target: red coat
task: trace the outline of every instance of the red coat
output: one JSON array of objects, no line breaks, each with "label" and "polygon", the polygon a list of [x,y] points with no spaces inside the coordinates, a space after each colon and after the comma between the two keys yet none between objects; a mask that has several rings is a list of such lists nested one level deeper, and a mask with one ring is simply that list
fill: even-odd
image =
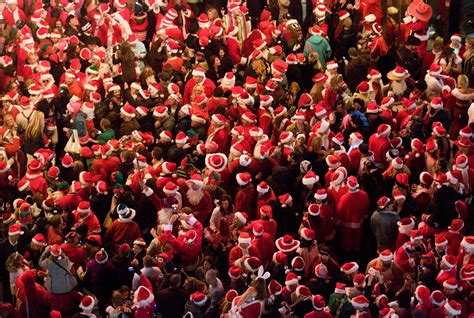
[{"label": "red coat", "polygon": [[360,151],[358,148],[358,147],[350,150],[349,154],[348,152],[350,164],[350,171],[357,174],[359,169],[361,157],[361,155]]},{"label": "red coat", "polygon": [[269,220],[265,220],[260,219],[252,221],[247,225],[247,226],[244,231],[251,233],[253,228],[254,224],[258,223],[262,224],[265,233],[269,234],[273,241],[276,239],[277,224],[275,220],[271,219]]},{"label": "red coat", "polygon": [[35,274],[30,270],[16,278],[17,295],[16,293],[17,301],[17,307],[18,317],[40,318],[48,315],[46,309],[51,300],[52,296],[43,286],[35,282]]},{"label": "red coat", "polygon": [[441,233],[448,241],[448,246],[450,247],[452,251],[458,251],[460,247],[460,244],[463,239],[463,235],[459,233],[449,230]]},{"label": "red coat", "polygon": [[396,249],[400,248],[403,244],[410,241],[410,236],[406,234],[400,233],[399,233],[397,238],[396,245]]},{"label": "red coat", "polygon": [[206,190],[203,189],[204,195],[199,203],[195,205],[190,203],[188,198],[186,194],[184,195],[183,196],[183,206],[185,207],[189,207],[192,209],[193,213],[198,220],[203,224],[206,220],[207,216],[212,212],[212,203],[211,198],[209,194]]},{"label": "red coat", "polygon": [[48,195],[47,188],[48,190],[48,184],[44,177],[43,177],[42,173],[35,173],[27,172],[23,178],[20,180],[25,180],[29,181],[29,187],[33,195],[39,193],[43,195],[43,198],[46,198]]},{"label": "red coat", "polygon": [[395,254],[395,261],[402,269],[404,273],[414,273],[415,265],[416,267],[416,262],[414,258],[410,257],[410,256],[406,250],[406,246],[405,244],[398,248]]},{"label": "red coat", "polygon": [[261,260],[264,266],[268,264],[272,261],[272,257],[275,250],[275,244],[274,240],[270,234],[268,233],[263,233],[262,237],[254,237],[253,241],[252,242],[252,246],[253,246],[257,249],[261,256]]},{"label": "red coat", "polygon": [[69,211],[71,211],[75,210],[78,206],[82,199],[79,194],[75,193],[71,193],[64,196],[58,200],[57,205]]},{"label": "red coat", "polygon": [[462,248],[458,254],[457,263],[457,268],[460,269],[464,266],[468,264],[474,264],[474,254],[466,255]]},{"label": "red coat", "polygon": [[141,237],[140,229],[137,223],[133,221],[125,222],[117,219],[112,222],[112,224],[107,230],[104,237],[104,245],[109,246],[117,246],[123,243],[127,243],[131,245],[133,244],[134,240]]},{"label": "red coat", "polygon": [[264,134],[269,135],[270,132],[272,128],[272,123],[273,119],[271,114],[267,109],[263,107],[259,107],[258,112],[258,126],[262,129]]},{"label": "red coat", "polygon": [[95,215],[92,211],[90,211],[88,216],[84,218],[81,218],[80,214],[77,210],[73,212],[75,220],[75,222],[72,228],[74,231],[79,225],[86,224],[87,226],[89,234],[90,233],[100,233],[101,229],[100,223]]},{"label": "red coat", "polygon": [[188,243],[184,235],[180,235],[177,239],[171,235],[171,240],[170,242],[177,254],[179,254],[181,258],[181,263],[184,267],[192,264],[196,262],[199,258],[201,254],[202,230],[200,235],[196,230],[196,238],[192,243]]},{"label": "red coat", "polygon": [[109,182],[110,180],[111,173],[117,170],[120,164],[120,161],[118,157],[112,156],[112,157],[104,159],[97,159],[93,161],[92,166],[92,171],[96,174],[100,175],[100,179],[104,181]]},{"label": "red coat", "polygon": [[[229,265],[232,266],[244,266],[244,263],[240,264],[240,261],[236,263],[236,261],[240,260],[244,255],[241,248],[238,245],[233,247],[230,251],[229,256]],[[251,257],[257,257],[261,260],[261,255],[256,247],[251,245],[248,249],[248,256]]]},{"label": "red coat", "polygon": [[343,185],[338,188],[331,186],[327,189],[328,202],[335,208],[337,205],[341,197],[348,192],[348,187],[345,185]]},{"label": "red coat", "polygon": [[210,141],[215,141],[218,146],[217,150],[215,151],[218,153],[224,153],[224,154],[228,153],[229,135],[225,126],[221,126],[213,131],[212,132],[210,127],[208,134],[207,140]]},{"label": "red coat", "polygon": [[81,266],[85,266],[87,261],[87,256],[85,252],[84,248],[78,245],[74,244],[63,243],[61,246],[62,249],[68,257],[71,262],[77,267],[83,265]]},{"label": "red coat", "polygon": [[386,158],[386,154],[390,149],[390,141],[388,138],[384,137],[379,137],[375,132],[369,139],[369,150],[370,150],[374,153],[374,157],[375,163],[380,165],[381,166],[385,166],[387,165]]},{"label": "red coat", "polygon": [[358,190],[355,192],[348,192],[344,195],[340,199],[335,210],[335,218],[340,227],[340,231],[339,235],[341,248],[346,251],[354,251],[356,252],[360,250],[362,233],[362,223],[364,219],[368,217],[369,201],[367,193],[362,190]]},{"label": "red coat", "polygon": [[[195,80],[192,77],[186,84],[184,90],[183,98],[183,102],[186,104],[190,103],[190,101],[193,89],[196,84]],[[212,80],[205,78],[202,84],[204,89],[204,92],[207,98],[210,98],[216,86]]]},{"label": "red coat", "polygon": [[232,305],[231,312],[236,312],[236,317],[245,318],[257,318],[261,317],[263,311],[264,305],[262,301],[256,300],[249,301],[244,303],[237,307],[237,305],[239,302],[242,296],[238,296],[232,301]]},{"label": "red coat", "polygon": [[304,317],[305,318],[332,318],[333,316],[328,312],[323,310],[319,311],[314,310],[314,311],[311,312],[306,314]]},{"label": "red coat", "polygon": [[254,220],[256,217],[255,211],[257,192],[256,194],[255,188],[252,184],[248,184],[248,185],[239,189],[236,195],[235,200],[235,212],[246,212],[250,219],[250,220]]},{"label": "red coat", "polygon": [[442,318],[446,317],[445,314],[445,310],[443,306],[439,308],[432,308],[429,315],[429,318]]},{"label": "red coat", "polygon": [[453,269],[447,271],[445,270],[441,270],[438,274],[436,278],[436,280],[437,284],[441,287],[443,286],[443,282],[450,278],[457,278],[457,272],[456,267],[451,268]]},{"label": "red coat", "polygon": [[238,64],[241,62],[242,58],[241,49],[239,41],[237,39],[232,37],[228,37],[225,42],[229,56],[231,59],[233,64]]},{"label": "red coat", "polygon": [[21,20],[25,21],[26,19],[25,13],[19,7],[13,12],[9,10],[7,6],[6,5],[2,13],[6,23],[11,27],[13,27],[17,21]]}]

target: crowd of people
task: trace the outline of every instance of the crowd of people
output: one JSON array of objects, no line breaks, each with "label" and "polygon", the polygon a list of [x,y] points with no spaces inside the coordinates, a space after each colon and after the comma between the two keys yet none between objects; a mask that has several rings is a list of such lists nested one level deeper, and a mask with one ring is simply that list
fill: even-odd
[{"label": "crowd of people", "polygon": [[390,2],[383,6],[381,0],[215,0],[57,1],[6,0],[0,21],[0,261],[0,317],[37,318],[77,317],[148,318],[369,317],[469,317],[474,314],[474,250],[472,192],[474,185],[474,88],[474,33],[447,34],[451,1],[437,1],[435,8],[421,0]]}]

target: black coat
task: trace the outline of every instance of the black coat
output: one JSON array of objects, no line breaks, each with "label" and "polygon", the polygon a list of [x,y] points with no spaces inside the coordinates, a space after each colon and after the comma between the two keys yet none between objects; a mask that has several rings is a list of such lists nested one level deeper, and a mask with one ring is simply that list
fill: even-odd
[{"label": "black coat", "polygon": [[288,13],[290,14],[292,18],[296,19],[302,27],[304,33],[309,28],[311,21],[312,13],[313,9],[312,2],[311,0],[306,0],[306,15],[304,21],[303,18],[303,11],[302,4],[301,0],[290,0],[290,4],[288,9]]},{"label": "black coat", "polygon": [[443,186],[434,192],[431,212],[432,218],[432,222],[434,227],[442,229],[446,229],[450,225],[452,220],[458,217],[458,214],[455,209],[455,202],[461,199],[461,195],[452,188],[447,186]]},{"label": "black coat", "polygon": [[360,58],[356,58],[351,60],[345,67],[344,72],[344,80],[349,88],[352,92],[356,91],[356,88],[359,83],[366,80],[368,72],[369,65],[364,60]]},{"label": "black coat", "polygon": [[183,289],[179,288],[174,288],[170,287],[159,291],[156,296],[156,304],[159,311],[163,316],[172,317],[182,317],[184,314],[184,308],[189,297]]}]

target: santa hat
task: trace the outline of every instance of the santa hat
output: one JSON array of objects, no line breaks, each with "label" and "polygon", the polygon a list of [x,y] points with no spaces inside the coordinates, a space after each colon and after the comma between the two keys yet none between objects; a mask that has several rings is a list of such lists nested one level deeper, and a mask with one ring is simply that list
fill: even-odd
[{"label": "santa hat", "polygon": [[108,260],[108,255],[104,248],[101,248],[100,250],[96,252],[95,257],[95,261],[99,264],[105,264]]},{"label": "santa hat", "polygon": [[289,193],[285,193],[287,194],[283,194],[279,196],[278,195],[278,199],[280,203],[283,208],[287,207],[289,203],[291,203],[293,199]]},{"label": "santa hat", "polygon": [[[451,269],[455,267],[456,265],[456,257],[452,255],[444,255],[441,260],[444,265],[449,269]],[[446,242],[446,246],[447,245],[447,241],[445,238]],[[446,280],[445,282],[447,282]]]},{"label": "santa hat", "polygon": [[362,310],[366,309],[369,305],[369,301],[367,299],[364,295],[360,295],[351,299],[351,303],[355,310]]},{"label": "santa hat", "polygon": [[285,74],[288,68],[288,63],[287,63],[280,59],[276,59],[271,65],[272,72],[276,74]]},{"label": "santa hat", "polygon": [[469,252],[470,254],[474,252],[474,236],[465,236],[461,242],[461,246]]},{"label": "santa hat", "polygon": [[279,138],[280,144],[285,144],[290,143],[293,139],[293,133],[288,131],[285,131],[281,133]]},{"label": "santa hat", "polygon": [[316,277],[326,279],[328,278],[328,270],[326,266],[322,263],[315,265],[314,272]]},{"label": "santa hat", "polygon": [[153,292],[148,288],[142,285],[138,287],[136,291],[134,293],[134,303],[137,308],[144,308],[149,306],[153,302],[154,298]]},{"label": "santa hat", "polygon": [[269,296],[276,296],[281,294],[282,287],[280,283],[273,279],[272,278],[270,282],[268,285],[268,290]]},{"label": "santa hat", "polygon": [[441,307],[446,303],[447,299],[445,295],[440,291],[438,290],[436,290],[432,292],[430,298],[432,304],[436,306]]},{"label": "santa hat", "polygon": [[441,98],[439,97],[434,97],[431,102],[431,107],[435,109],[442,109],[443,107],[443,102]]},{"label": "santa hat", "polygon": [[349,275],[357,272],[359,268],[359,265],[355,262],[347,262],[341,266],[341,270],[344,274]]},{"label": "santa hat", "polygon": [[21,229],[21,228],[20,224],[16,223],[12,225],[8,228],[8,235],[10,236],[19,235],[23,235],[24,233]]},{"label": "santa hat", "polygon": [[311,229],[306,228],[302,228],[300,231],[300,234],[301,238],[307,241],[313,241],[315,238],[315,231]]},{"label": "santa hat", "polygon": [[346,294],[346,284],[338,282],[337,281],[335,288],[334,293],[339,294]]},{"label": "santa hat", "polygon": [[95,305],[95,299],[92,297],[88,295],[87,295],[83,297],[79,305],[79,306],[83,311],[87,311],[88,312],[92,311]]},{"label": "santa hat", "polygon": [[[239,235],[238,239],[238,243],[243,244],[249,244],[251,243],[251,239],[250,235],[246,232],[241,232]],[[241,222],[244,224],[247,222]]]},{"label": "santa hat", "polygon": [[248,272],[255,273],[262,265],[262,264],[259,258],[255,257],[249,257],[244,260],[244,267]]},{"label": "santa hat", "polygon": [[247,223],[248,219],[248,215],[244,212],[236,212],[234,215],[234,217],[238,219],[241,223],[245,225]]},{"label": "santa hat", "polygon": [[320,215],[320,209],[319,205],[315,204],[310,204],[308,207],[308,213],[313,216],[316,216]]},{"label": "santa hat", "polygon": [[456,40],[460,42],[462,41],[462,38],[460,34],[453,34],[450,38],[451,41]]},{"label": "santa hat", "polygon": [[319,176],[317,176],[312,170],[308,171],[302,179],[303,186],[304,185],[312,185],[318,182],[319,180]]},{"label": "santa hat", "polygon": [[464,225],[464,221],[461,219],[454,219],[451,221],[451,225],[448,227],[449,231],[456,233],[458,233],[463,229]]},{"label": "santa hat", "polygon": [[192,76],[198,76],[205,77],[205,71],[204,69],[200,67],[196,67],[192,72]]},{"label": "santa hat", "polygon": [[327,193],[325,189],[319,189],[319,191],[318,189],[314,195],[315,200],[326,200],[327,196]]},{"label": "santa hat", "polygon": [[454,300],[450,300],[449,302],[444,305],[444,310],[445,308],[446,312],[453,316],[456,316],[461,315],[462,311],[462,307],[461,304]]},{"label": "santa hat", "polygon": [[121,106],[120,112],[125,116],[130,118],[134,118],[135,116],[135,111],[136,111],[134,107],[127,103],[122,108]]},{"label": "santa hat", "polygon": [[465,154],[461,154],[457,156],[455,161],[455,165],[457,169],[465,169],[468,165],[468,159],[466,155]]},{"label": "santa hat", "polygon": [[[460,287],[456,278],[449,278],[443,282],[443,287],[446,289],[453,289],[458,290]],[[456,264],[453,264],[453,268],[454,266]],[[456,263],[456,261],[453,262]]]},{"label": "santa hat", "polygon": [[391,126],[386,124],[382,124],[378,126],[376,135],[378,136],[376,137],[388,137],[390,135],[391,131]]},{"label": "santa hat", "polygon": [[383,261],[384,262],[391,262],[393,259],[393,253],[388,249],[386,249],[379,253],[379,259]]},{"label": "santa hat", "polygon": [[346,10],[341,10],[338,12],[339,20],[341,21],[345,19],[350,17],[349,11],[348,13]]},{"label": "santa hat", "polygon": [[291,235],[284,235],[284,236],[277,239],[276,241],[276,245],[279,251],[286,253],[290,253],[294,251],[300,246],[300,242],[296,240],[295,241]]},{"label": "santa hat", "polygon": [[236,280],[240,278],[242,276],[243,272],[240,266],[234,266],[230,268],[229,267],[228,274],[231,279]]},{"label": "santa hat", "polygon": [[339,158],[335,155],[328,155],[325,159],[325,160],[327,164],[330,169],[334,169],[338,168],[341,164]]},{"label": "santa hat", "polygon": [[365,286],[365,275],[360,273],[357,273],[353,279],[353,283],[355,288],[364,288]]},{"label": "santa hat", "polygon": [[239,185],[242,186],[246,185],[252,181],[252,179],[250,173],[244,172],[240,173],[239,172],[236,176],[236,180]]},{"label": "santa hat", "polygon": [[86,201],[81,201],[78,206],[77,210],[80,214],[84,215],[89,213],[91,211],[90,208],[90,202]]},{"label": "santa hat", "polygon": [[264,228],[262,224],[260,223],[255,223],[252,227],[252,233],[253,233],[255,237],[261,237],[264,233]]},{"label": "santa hat", "polygon": [[327,61],[326,68],[327,70],[331,70],[336,69],[338,68],[338,64],[333,60],[332,60],[328,62]]},{"label": "santa hat", "polygon": [[294,285],[298,284],[298,283],[301,278],[301,277],[296,275],[295,273],[291,272],[289,272],[286,277],[285,280],[285,285],[288,286]]},{"label": "santa hat", "polygon": [[264,181],[260,182],[257,186],[257,188],[256,188],[259,193],[267,193],[270,189],[269,185]]},{"label": "santa hat", "polygon": [[350,176],[347,181],[347,185],[349,189],[350,192],[354,192],[358,190],[359,188],[359,184],[357,178],[354,176]]}]

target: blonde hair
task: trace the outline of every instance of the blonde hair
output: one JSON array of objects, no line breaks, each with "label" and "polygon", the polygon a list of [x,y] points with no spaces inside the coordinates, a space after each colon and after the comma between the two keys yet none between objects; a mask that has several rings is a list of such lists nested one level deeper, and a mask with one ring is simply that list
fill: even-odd
[{"label": "blonde hair", "polygon": [[258,80],[261,83],[263,83],[268,73],[267,67],[263,60],[259,59],[257,60],[255,60],[252,64],[253,68],[257,74]]},{"label": "blonde hair", "polygon": [[198,84],[194,86],[193,89],[191,97],[191,100],[195,98],[194,97],[198,95],[205,94],[204,86],[202,84]]},{"label": "blonde hair", "polygon": [[151,76],[155,77],[156,74],[152,67],[151,67],[147,65],[147,66],[144,67],[140,75],[140,79],[144,82],[145,82],[147,78]]},{"label": "blonde hair", "polygon": [[460,88],[468,88],[469,86],[469,79],[466,75],[462,74],[458,76],[457,81],[457,86]]},{"label": "blonde hair", "polygon": [[45,126],[44,113],[43,113],[39,111],[34,111],[31,117],[25,130],[25,138],[28,140],[33,140],[40,139],[42,138]]}]

